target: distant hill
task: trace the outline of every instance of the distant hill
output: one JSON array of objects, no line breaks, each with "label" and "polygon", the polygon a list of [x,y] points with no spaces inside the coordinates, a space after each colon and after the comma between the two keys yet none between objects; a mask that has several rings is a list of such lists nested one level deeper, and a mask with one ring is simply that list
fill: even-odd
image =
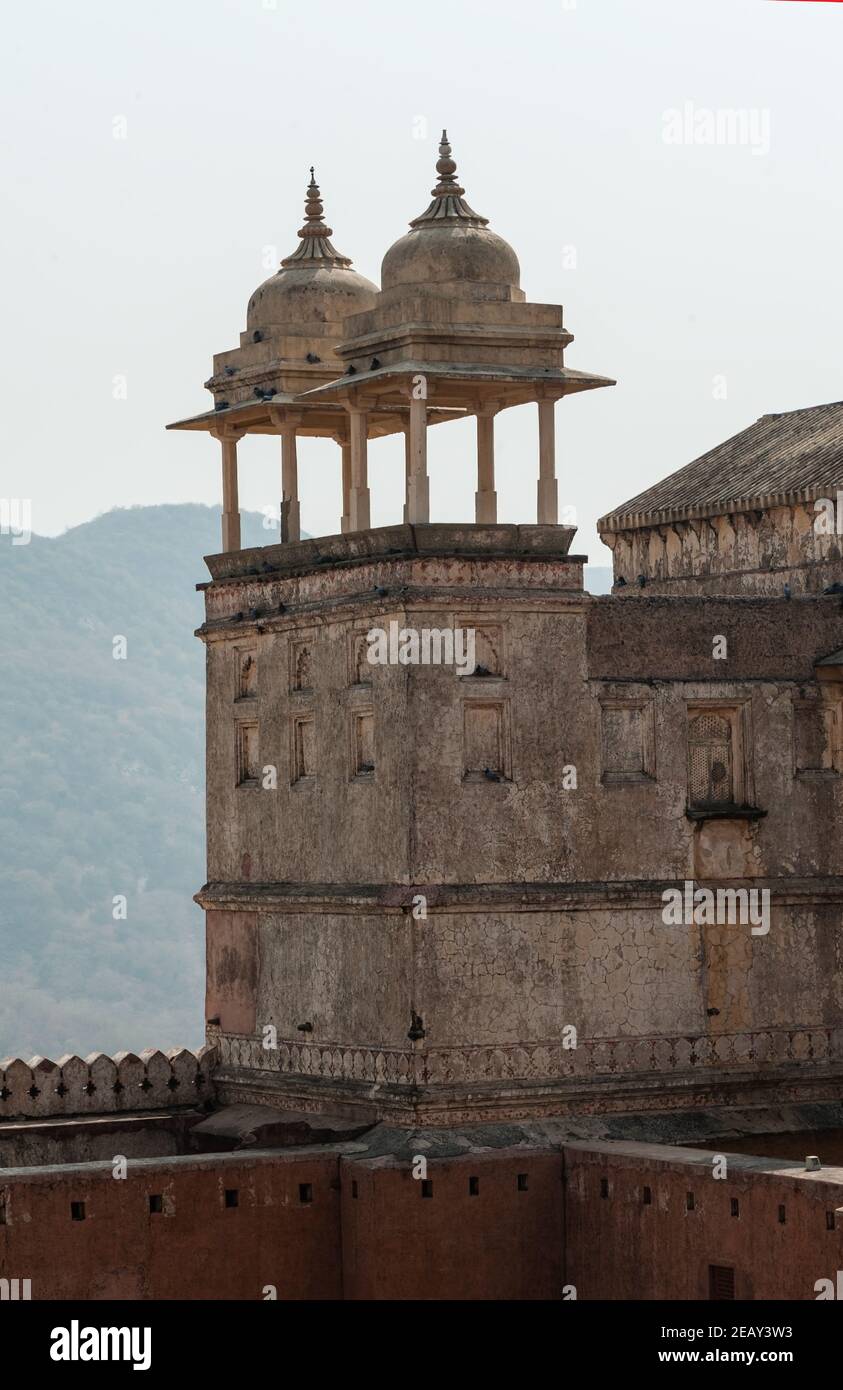
[{"label": "distant hill", "polygon": [[[204,880],[204,649],[192,634],[202,620],[202,599],[193,586],[208,575],[201,557],[219,549],[219,510],[194,504],[114,510],[53,539],[34,536],[27,546],[0,535],[0,607],[4,636],[4,669],[0,692],[0,938],[3,966],[0,994],[0,1055],[103,1051],[200,1044],[203,1038],[203,916],[191,899]],[[264,545],[271,539],[259,514],[243,514],[243,545]],[[593,594],[607,591],[611,571],[589,566],[585,582]],[[113,659],[114,638],[126,638],[126,660]],[[114,916],[114,899],[126,898],[126,917]]]},{"label": "distant hill", "polygon": [[[0,607],[4,637],[4,677],[0,686],[0,939],[4,961],[0,994],[0,1055],[102,1050],[202,1043],[203,963],[202,916],[191,897],[204,881],[203,646],[191,635],[202,620],[202,599],[193,586],[208,575],[201,557],[219,549],[219,511],[197,504],[111,511],[54,539],[33,536],[29,545],[12,545],[10,536],[0,536]],[[266,544],[261,515],[244,515],[244,544]],[[127,898],[125,921],[112,916],[117,894]],[[127,658],[114,660],[113,640],[126,637]]]}]

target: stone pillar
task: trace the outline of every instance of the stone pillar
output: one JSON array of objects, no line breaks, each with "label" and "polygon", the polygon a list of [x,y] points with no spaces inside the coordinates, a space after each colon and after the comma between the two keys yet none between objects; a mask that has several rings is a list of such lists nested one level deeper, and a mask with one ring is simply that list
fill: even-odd
[{"label": "stone pillar", "polygon": [[350,499],[352,483],[352,473],[351,446],[349,442],[339,438],[342,458],[342,504],[341,533],[346,533],[351,529],[350,522]]},{"label": "stone pillar", "polygon": [[411,463],[411,453],[409,420],[404,428],[405,473],[405,497],[403,509],[403,520],[406,525],[409,520],[409,506]]},{"label": "stone pillar", "polygon": [[477,490],[475,494],[475,519],[477,524],[494,524],[497,520],[497,497],[495,488],[494,437],[494,423],[495,409],[483,408],[476,412],[477,434]]},{"label": "stone pillar", "polygon": [[241,549],[241,539],[238,484],[237,442],[243,435],[227,435],[222,433],[216,436],[220,440],[222,453],[222,552],[237,551]]},{"label": "stone pillar", "polygon": [[296,428],[286,424],[281,433],[282,471],[282,488],[280,537],[282,542],[295,541],[300,540],[300,508],[298,492]]},{"label": "stone pillar", "polygon": [[429,522],[429,483],[427,471],[427,408],[425,399],[417,399],[413,397],[410,401],[409,446],[409,466],[407,500],[407,520],[412,524],[421,524]]},{"label": "stone pillar", "polygon": [[551,400],[538,400],[539,428],[539,470],[537,520],[541,524],[558,524],[558,490],[555,469],[555,419],[554,414],[555,402]]},{"label": "stone pillar", "polygon": [[350,407],[350,423],[351,483],[349,506],[349,530],[353,532],[368,529],[370,525],[370,492],[368,486],[367,453],[368,416],[364,408]]}]

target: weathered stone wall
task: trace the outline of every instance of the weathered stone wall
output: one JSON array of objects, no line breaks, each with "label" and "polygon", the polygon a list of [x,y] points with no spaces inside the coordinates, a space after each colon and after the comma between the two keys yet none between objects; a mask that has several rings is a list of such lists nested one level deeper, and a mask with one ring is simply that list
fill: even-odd
[{"label": "weathered stone wall", "polygon": [[[198,897],[208,914],[208,1034],[220,1042],[222,1096],[235,1100],[238,1075],[254,1099],[282,1090],[304,1107],[357,1102],[413,1115],[471,1115],[471,1087],[478,1112],[554,1113],[572,1087],[642,1076],[678,1095],[700,1070],[751,1081],[775,1071],[789,1084],[829,1086],[842,1069],[837,1030],[843,979],[837,929],[843,895],[843,837],[832,832],[843,810],[843,683],[818,677],[817,662],[843,645],[840,599],[591,599],[572,589],[568,557],[501,555],[501,536],[488,554],[383,557],[315,567],[310,553],[301,575],[223,576],[208,589],[209,884]],[[475,628],[487,674],[461,677],[451,666],[368,665],[364,634],[393,620],[403,628]],[[747,925],[664,925],[663,890],[690,879],[770,893],[770,931],[754,936]],[[711,707],[731,719],[732,805],[728,815],[697,814],[689,791],[690,714]],[[565,1027],[577,1029],[577,1051],[562,1048]]]},{"label": "weathered stone wall", "polygon": [[[828,585],[843,579],[843,534],[825,526],[825,511],[817,512],[811,502],[740,511],[617,531],[603,531],[600,538],[612,548],[616,593],[634,593],[642,575],[648,591],[675,595],[699,593],[719,594],[730,593],[781,595],[786,581],[794,593],[819,593]],[[829,493],[828,501],[836,503],[836,491]]]},{"label": "weathered stone wall", "polygon": [[[691,596],[674,598],[655,595],[646,590],[636,594],[634,606],[619,603],[615,595],[591,598],[587,612],[587,648],[589,677],[594,680],[639,681],[647,683],[698,681],[756,682],[769,680],[802,684],[816,681],[816,663],[843,646],[843,606],[839,595],[815,596],[792,599],[756,597]],[[722,659],[715,658],[714,637],[722,635],[727,636],[727,653]]]},{"label": "weathered stone wall", "polygon": [[194,1109],[143,1110],[136,1112],[115,1112],[72,1117],[58,1116],[52,1119],[19,1119],[0,1122],[0,1170],[113,1160],[118,1153],[128,1159],[164,1157],[188,1152],[190,1130],[205,1117],[206,1111],[198,1106]]},{"label": "weathered stone wall", "polygon": [[663,1036],[791,1027],[794,1015],[802,1027],[836,1027],[841,974],[837,938],[840,908],[773,904],[769,936],[752,938],[748,926],[664,926],[660,899],[653,895],[653,906],[599,911],[538,912],[489,909],[485,914],[434,910],[424,923],[402,913],[333,916],[321,913],[260,915],[257,924],[263,967],[255,998],[255,1027],[225,1031],[260,1036],[265,1024],[274,1024],[280,1038],[295,1040],[301,1024],[311,1024],[298,1043],[318,1047],[359,1043],[374,1048],[405,1048],[412,1007],[423,1017],[426,1049],[507,1047],[561,1042],[565,1025],[574,1025],[582,1039]]},{"label": "weathered stone wall", "polygon": [[[836,598],[755,603],[642,600],[632,608],[610,599],[580,603],[544,597],[527,611],[504,597],[483,597],[469,614],[410,602],[376,611],[370,599],[358,602],[357,615],[323,624],[299,623],[284,632],[252,632],[209,643],[209,881],[327,885],[584,882],[685,877],[696,831],[682,818],[687,800],[687,708],[700,700],[746,705],[750,739],[745,761],[767,821],[754,835],[753,856],[774,875],[785,832],[794,872],[841,872],[841,845],[825,834],[828,814],[839,813],[841,778],[834,774],[823,785],[793,776],[793,702],[809,696],[839,704],[843,686],[821,693],[814,664],[843,642],[843,616]],[[369,684],[354,682],[349,666],[353,640],[373,626],[448,627],[456,619],[494,626],[507,651],[505,676],[464,679],[447,667],[371,666]],[[501,753],[492,778],[466,774],[464,723],[468,711],[490,707],[500,711]],[[639,765],[616,769],[600,746],[605,705],[640,706],[635,718],[643,743]],[[357,712],[372,713],[376,774],[359,776],[353,762],[353,722]],[[252,784],[237,786],[236,731],[241,722],[257,725],[259,748]],[[297,778],[293,755],[295,722],[302,718],[314,720],[311,774]],[[236,661],[251,653],[259,670],[257,695],[240,701],[234,697]],[[302,643],[310,649],[312,687],[291,691],[289,671]],[[713,656],[716,637],[729,644],[725,660]],[[277,787],[261,785],[267,768],[277,776]],[[577,786],[564,786],[574,768]]]}]

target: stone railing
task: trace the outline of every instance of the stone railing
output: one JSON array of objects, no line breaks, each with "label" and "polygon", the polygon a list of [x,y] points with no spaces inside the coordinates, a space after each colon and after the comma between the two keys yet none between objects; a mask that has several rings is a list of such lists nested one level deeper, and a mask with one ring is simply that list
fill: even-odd
[{"label": "stone railing", "polygon": [[112,1057],[96,1052],[84,1058],[74,1055],[65,1055],[56,1062],[38,1055],[27,1060],[8,1058],[0,1060],[0,1123],[4,1120],[97,1115],[192,1107],[213,1096],[211,1078],[216,1059],[216,1049],[208,1045],[196,1052],[176,1047],[165,1053],[151,1048],[137,1054],[122,1051]]},{"label": "stone railing", "polygon": [[767,1029],[750,1032],[696,1035],[580,1039],[575,1049],[554,1041],[507,1045],[472,1045],[421,1049],[361,1047],[279,1040],[276,1049],[265,1050],[260,1037],[222,1034],[219,1038],[219,1064],[224,1071],[239,1068],[303,1076],[363,1081],[376,1084],[421,1085],[467,1082],[570,1079],[581,1080],[665,1074],[672,1075],[706,1071],[748,1071],[843,1065],[843,1028],[820,1027],[800,1029]]}]

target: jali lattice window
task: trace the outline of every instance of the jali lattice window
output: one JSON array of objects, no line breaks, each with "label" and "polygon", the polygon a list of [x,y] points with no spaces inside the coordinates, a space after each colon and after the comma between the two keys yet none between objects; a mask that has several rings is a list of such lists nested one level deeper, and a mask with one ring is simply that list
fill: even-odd
[{"label": "jali lattice window", "polygon": [[726,715],[713,712],[702,712],[691,715],[689,726],[689,803],[695,807],[711,807],[735,804],[735,752],[733,744],[733,723]]}]

